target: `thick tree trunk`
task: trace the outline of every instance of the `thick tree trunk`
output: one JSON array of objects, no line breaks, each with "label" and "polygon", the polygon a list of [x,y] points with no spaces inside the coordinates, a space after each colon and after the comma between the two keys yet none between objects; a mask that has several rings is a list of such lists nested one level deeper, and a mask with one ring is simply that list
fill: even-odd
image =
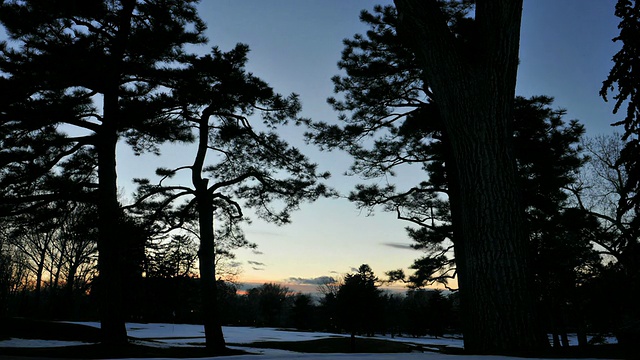
[{"label": "thick tree trunk", "polygon": [[[471,132],[463,131],[453,135],[459,187],[455,190],[460,195],[461,223],[457,227],[465,240],[462,246],[465,256],[461,261],[464,265],[461,274],[464,279],[465,294],[462,314],[466,323],[465,348],[475,353],[511,353],[534,351],[540,346],[533,309],[533,300],[529,285],[529,277],[527,263],[527,234],[525,230],[524,210],[521,205],[516,184],[515,161],[510,157],[504,129],[490,123],[483,127],[477,127]],[[459,123],[480,122],[479,116],[488,120],[504,115],[475,113],[476,117]]]},{"label": "thick tree trunk", "polygon": [[[462,233],[458,227],[462,222],[462,210],[460,198],[460,193],[451,189],[457,189],[459,185],[457,171],[454,158],[452,144],[445,133],[442,140],[444,144],[445,169],[447,176],[448,196],[451,212],[451,218],[453,233],[453,241],[456,264],[456,275],[458,283],[458,290],[460,302],[462,306],[468,303],[467,298],[467,287],[466,282],[467,278],[466,271],[466,264],[465,241]],[[462,328],[463,334],[468,333],[467,323],[462,321]]]},{"label": "thick tree trunk", "polygon": [[[125,324],[123,290],[122,258],[124,246],[122,238],[117,232],[120,209],[117,199],[116,152],[117,135],[113,125],[104,125],[99,136],[99,143],[97,147],[98,159],[98,176],[99,180],[98,195],[98,247],[99,255],[98,259],[99,279],[98,286],[102,342],[111,345],[123,345],[127,343],[127,334]],[[107,116],[108,110],[114,106],[108,102],[114,101],[105,96],[105,119]]]},{"label": "thick tree trunk", "polygon": [[105,75],[104,105],[102,122],[101,127],[96,135],[97,141],[96,147],[98,160],[98,195],[97,199],[98,219],[98,239],[97,244],[99,253],[98,262],[100,288],[99,294],[102,340],[104,344],[122,346],[128,343],[125,321],[124,306],[124,284],[123,267],[126,248],[122,234],[118,233],[120,212],[117,191],[116,149],[118,138],[119,123],[122,116],[119,103],[120,89],[123,73],[122,64],[131,30],[131,20],[135,6],[135,0],[122,0],[122,7],[118,15],[118,30],[112,45],[110,67]]},{"label": "thick tree trunk", "polygon": [[516,176],[516,165],[511,144],[512,109],[515,92],[522,0],[476,1],[476,34],[467,45],[462,45],[449,30],[446,18],[440,9],[441,4],[434,0],[395,0],[399,14],[401,35],[414,48],[424,73],[425,82],[432,90],[442,116],[446,134],[450,140],[456,180],[451,192],[457,194],[457,204],[452,203],[455,228],[461,240],[455,244],[456,258],[460,278],[462,317],[464,328],[465,350],[472,353],[491,354],[525,354],[538,351],[549,345],[546,338],[538,328],[529,281],[526,224]]}]

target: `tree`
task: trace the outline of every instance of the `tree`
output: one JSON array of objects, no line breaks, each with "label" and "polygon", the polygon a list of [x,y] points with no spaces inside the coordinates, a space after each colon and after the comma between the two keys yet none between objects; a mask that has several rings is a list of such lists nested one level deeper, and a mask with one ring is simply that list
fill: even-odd
[{"label": "tree", "polygon": [[307,294],[297,293],[294,298],[292,307],[291,312],[291,320],[294,327],[299,330],[312,330],[315,325],[313,321],[314,319],[314,313],[315,307],[313,304],[313,300],[311,296]]},{"label": "tree", "polygon": [[[469,17],[474,2],[398,2],[398,17],[393,7],[376,7],[376,16],[364,11],[360,18],[371,25],[372,30],[347,41],[339,66],[346,70],[347,77],[334,77],[336,92],[345,92],[344,100],[329,99],[347,126],[316,124],[311,138],[322,146],[346,148],[355,159],[351,171],[369,178],[393,174],[394,168],[404,164],[418,164],[428,171],[430,166],[446,168],[446,179],[425,181],[401,194],[403,199],[411,198],[424,214],[434,215],[447,221],[449,211],[436,193],[444,191],[433,184],[447,183],[452,227],[432,236],[443,238],[453,229],[456,241],[453,245],[458,261],[456,269],[460,286],[463,318],[469,327],[463,327],[470,352],[505,352],[532,351],[545,346],[545,338],[535,325],[527,266],[527,238],[524,228],[524,205],[520,202],[515,158],[512,143],[513,104],[520,14],[518,4],[499,3],[493,11],[480,2],[475,9],[476,20]],[[398,194],[392,184],[376,189],[374,185],[356,188],[357,195]],[[491,302],[510,309],[509,316],[495,312],[484,302]],[[436,256],[437,262],[428,266],[440,269],[449,262],[441,256]],[[433,249],[435,254],[446,255],[446,247]],[[423,20],[433,29],[412,25]],[[435,146],[441,146],[439,158],[433,155]],[[433,46],[426,47],[426,40],[433,40]],[[375,132],[383,133],[370,141]],[[370,151],[362,143],[373,145]],[[439,274],[442,280],[451,274]],[[502,261],[488,261],[492,256]],[[499,44],[510,45],[501,49]]]},{"label": "tree", "polygon": [[[529,237],[533,247],[537,249],[538,238],[548,231],[544,228],[554,227],[558,219],[566,219],[559,215],[567,204],[568,194],[563,189],[576,181],[576,175],[584,160],[580,154],[579,142],[585,128],[575,120],[565,124],[562,118],[566,111],[550,109],[552,99],[543,95],[527,99],[517,96],[514,102],[514,144],[518,166],[518,176],[526,209]],[[437,282],[446,286],[456,269],[454,257],[451,250],[455,241],[449,203],[446,199],[450,193],[447,170],[443,160],[447,156],[443,152],[447,145],[444,139],[433,139],[430,148],[426,149],[423,166],[429,178],[411,191],[401,192],[390,187],[383,189],[373,186],[361,186],[350,196],[359,207],[370,208],[382,206],[384,210],[396,212],[400,218],[420,227],[407,229],[410,238],[414,241],[413,248],[424,251],[426,255],[416,260],[410,268],[416,271],[408,278],[409,286],[422,287]],[[392,280],[405,280],[404,271],[393,271]],[[413,133],[401,135],[410,138]],[[553,241],[563,241],[560,237]]]},{"label": "tree", "polygon": [[[622,107],[626,107],[626,113],[623,119],[616,121],[612,125],[624,127],[622,138],[625,143],[619,154],[616,165],[620,171],[623,165],[626,178],[622,189],[618,191],[619,195],[617,209],[618,214],[636,213],[631,218],[630,228],[640,229],[640,219],[637,215],[640,211],[640,97],[638,77],[639,76],[638,63],[640,59],[640,47],[637,40],[640,35],[640,4],[635,0],[618,0],[615,9],[615,15],[621,19],[618,26],[620,33],[612,41],[622,43],[620,50],[613,57],[613,65],[609,74],[603,83],[600,94],[606,102],[610,92],[617,91],[613,97],[615,101],[613,112],[615,115]],[[640,337],[640,315],[636,312],[630,317],[627,333],[632,336],[626,337],[625,342],[632,347]],[[624,252],[626,257],[638,259],[638,245],[637,234],[635,239],[625,239],[633,250]],[[624,261],[628,264],[625,272],[629,270],[630,262]],[[636,271],[636,285],[638,286]]]},{"label": "tree", "polygon": [[[20,214],[5,219],[7,241],[26,258],[25,266],[30,270],[31,281],[34,285],[34,303],[29,307],[39,316],[47,315],[43,312],[45,304],[40,299],[45,288],[49,293],[49,307],[60,315],[66,314],[73,308],[74,294],[88,291],[88,283],[91,279],[95,265],[93,259],[96,249],[96,232],[92,222],[95,218],[95,208],[85,204],[62,201],[57,201],[30,214]],[[58,299],[58,304],[53,303]]]},{"label": "tree", "polygon": [[[120,212],[116,184],[116,147],[121,136],[137,151],[157,151],[158,142],[188,138],[188,134],[170,111],[176,101],[160,85],[160,79],[165,80],[179,75],[185,55],[184,45],[204,43],[205,39],[201,35],[206,25],[197,17],[193,0],[145,1],[128,0],[83,2],[58,0],[49,2],[27,1],[4,1],[0,6],[0,19],[11,41],[0,43],[0,85],[3,90],[2,107],[3,147],[12,151],[3,154],[3,183],[9,191],[4,194],[3,204],[33,206],[49,199],[89,192],[98,207],[98,242],[101,285],[100,317],[104,343],[119,345],[127,342],[125,323],[121,262],[126,239],[117,235]],[[77,166],[97,166],[97,183],[81,181]],[[78,175],[70,185],[69,178],[52,176],[61,166]]]},{"label": "tree", "polygon": [[628,168],[621,159],[627,146],[618,134],[607,136],[599,136],[584,141],[584,147],[589,159],[585,167],[583,176],[578,183],[569,188],[574,196],[575,206],[589,217],[594,224],[589,239],[599,250],[608,264],[602,277],[608,279],[606,287],[612,286],[623,287],[630,290],[616,298],[617,307],[623,310],[617,312],[616,321],[617,331],[622,339],[619,343],[631,346],[640,335],[640,317],[635,306],[636,300],[633,295],[640,289],[640,229],[636,226],[639,217],[636,207],[628,206],[633,200],[635,193],[633,189],[627,186],[631,175],[626,172]]},{"label": "tree", "polygon": [[[185,127],[193,128],[197,146],[192,164],[169,169],[157,169],[161,179],[156,185],[145,179],[137,180],[140,186],[137,196],[137,204],[147,203],[160,217],[169,206],[176,205],[169,218],[170,228],[178,228],[190,217],[197,219],[200,244],[198,255],[203,297],[202,299],[207,346],[219,350],[224,349],[224,340],[215,306],[205,306],[216,302],[216,252],[220,255],[224,249],[216,244],[218,239],[228,239],[235,247],[250,246],[236,224],[244,219],[242,201],[245,207],[253,209],[259,217],[276,224],[287,224],[291,213],[304,201],[311,201],[331,193],[318,179],[329,177],[328,173],[318,173],[316,164],[311,163],[299,150],[280,138],[276,132],[277,128],[290,122],[303,123],[297,116],[301,106],[295,93],[285,97],[275,93],[270,86],[244,69],[247,60],[248,46],[240,44],[227,53],[215,48],[210,55],[191,58],[189,66],[184,69],[179,81],[172,85],[177,101],[175,111],[181,115]],[[188,171],[192,185],[165,185],[165,181],[182,171]],[[186,198],[185,204],[175,205],[176,200]],[[258,114],[262,124],[252,124]],[[214,229],[214,220],[221,220],[218,229]]]},{"label": "tree", "polygon": [[[637,40],[640,35],[640,4],[635,0],[618,0],[615,9],[615,15],[621,19],[619,26],[620,34],[612,40],[616,42],[622,42],[622,47],[613,57],[614,64],[600,91],[600,95],[607,101],[609,93],[615,89],[618,93],[613,96],[615,103],[613,111],[614,115],[626,104],[626,113],[623,119],[615,122],[611,125],[625,127],[622,139],[626,142],[618,160],[623,165],[628,176],[624,185],[630,196],[620,201],[619,208],[627,211],[634,207],[636,213],[640,211],[640,151],[640,96],[638,79],[639,73],[637,64],[640,59],[640,47]],[[636,220],[635,227],[640,227],[640,220]]]},{"label": "tree", "polygon": [[585,285],[600,275],[602,260],[601,256],[594,248],[593,240],[598,232],[599,225],[596,219],[580,209],[567,207],[550,215],[548,221],[531,233],[531,252],[537,298],[540,308],[544,309],[541,313],[546,332],[552,334],[554,347],[569,346],[567,334],[570,328],[578,332],[579,346],[587,345],[586,337],[588,312],[585,305],[593,295],[584,292]]},{"label": "tree", "polygon": [[533,305],[528,265],[524,207],[520,200],[515,159],[511,137],[513,112],[513,101],[516,81],[522,1],[477,1],[475,8],[474,34],[472,38],[458,39],[448,26],[449,20],[438,1],[397,1],[400,35],[414,50],[421,69],[441,113],[444,130],[451,143],[452,158],[454,167],[452,189],[459,197],[459,203],[452,203],[452,213],[459,213],[460,237],[455,244],[465,335],[465,349],[474,353],[509,353],[538,351],[546,346],[547,341],[539,328]]},{"label": "tree", "polygon": [[413,337],[418,337],[426,335],[428,331],[427,306],[429,295],[427,290],[423,289],[412,289],[406,292],[406,296],[402,304],[402,311],[404,320],[403,325],[406,332]]},{"label": "tree", "polygon": [[282,319],[288,300],[294,296],[288,287],[273,283],[266,283],[258,287],[249,289],[247,293],[247,298],[249,305],[255,313],[253,320],[259,326],[277,327],[282,325]]},{"label": "tree", "polygon": [[49,251],[53,246],[54,239],[57,237],[57,222],[58,218],[52,214],[59,210],[52,207],[40,208],[37,214],[23,214],[14,220],[12,225],[13,229],[9,235],[14,246],[22,252],[29,260],[28,265],[29,269],[35,277],[34,282],[35,303],[31,308],[37,313],[41,307],[41,296],[47,264],[53,260],[49,256]]},{"label": "tree", "polygon": [[159,239],[151,246],[146,247],[145,273],[147,277],[158,277],[162,278],[183,277],[191,277],[195,275],[197,256],[197,245],[192,237],[185,235],[174,235],[167,239],[164,237]]},{"label": "tree", "polygon": [[351,335],[351,350],[355,352],[355,335],[361,333],[365,333],[371,337],[375,330],[376,317],[379,316],[380,294],[378,279],[367,264],[362,264],[356,273],[345,275],[344,282],[340,287],[336,297],[337,312],[338,318],[342,325]]}]

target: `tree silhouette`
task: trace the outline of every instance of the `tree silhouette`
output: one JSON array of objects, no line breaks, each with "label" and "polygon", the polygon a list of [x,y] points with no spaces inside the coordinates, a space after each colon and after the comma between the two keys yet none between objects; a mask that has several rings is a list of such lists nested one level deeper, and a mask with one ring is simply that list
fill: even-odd
[{"label": "tree silhouette", "polygon": [[[446,177],[433,176],[406,191],[397,190],[395,186],[359,185],[351,196],[353,201],[385,204],[401,218],[422,222],[420,232],[427,232],[425,224],[433,229],[430,235],[438,245],[427,249],[432,254],[421,262],[420,269],[431,269],[424,274],[426,281],[444,281],[453,274],[447,271],[452,264],[446,255],[452,245],[458,259],[456,269],[460,286],[463,318],[471,327],[463,329],[471,352],[508,352],[543,347],[546,339],[535,329],[526,257],[528,257],[524,205],[519,202],[520,194],[515,154],[512,147],[515,71],[517,42],[503,42],[511,46],[503,57],[496,42],[504,33],[518,34],[519,23],[517,11],[501,18],[479,4],[474,13],[486,15],[480,23],[469,16],[473,1],[447,2],[445,7],[433,2],[398,3],[400,17],[393,7],[375,7],[375,14],[361,12],[361,19],[372,27],[370,31],[346,41],[340,65],[347,75],[334,77],[335,90],[344,97],[330,100],[345,126],[313,123],[310,139],[324,147],[345,149],[355,158],[350,172],[369,178],[381,178],[393,175],[398,168],[415,164],[432,174],[442,174]],[[512,319],[490,311],[493,307],[481,305],[488,297],[514,310]],[[484,337],[494,333],[494,327],[520,329],[503,335],[509,340],[496,343]],[[409,27],[411,18],[417,22],[416,13],[420,15],[436,28],[426,34],[422,26]],[[423,217],[414,219],[401,209],[409,209],[409,203]],[[426,41],[429,36],[437,45],[427,49],[412,40]],[[452,244],[439,246],[453,230],[456,241]],[[492,290],[479,284],[486,281],[485,285],[512,289],[508,292]],[[506,86],[489,90],[488,82],[495,81]],[[479,25],[494,32],[494,36],[478,30]],[[497,256],[502,261],[486,264],[491,256]],[[502,25],[511,30],[495,31]],[[441,226],[443,220],[455,227]],[[508,300],[511,296],[528,301]],[[499,72],[500,80],[490,78]],[[443,203],[443,192],[450,203]],[[413,36],[402,37],[403,31]],[[420,238],[424,233],[411,233]],[[401,16],[404,25],[397,23]],[[508,279],[510,284],[500,284]]]},{"label": "tree silhouette", "polygon": [[359,333],[365,333],[370,336],[374,334],[375,319],[380,316],[380,293],[378,279],[367,264],[362,264],[356,273],[345,275],[344,280],[339,289],[336,297],[337,315],[344,328],[351,334],[351,349],[355,352],[355,335]]},{"label": "tree silhouette", "polygon": [[[613,57],[613,65],[609,74],[603,83],[600,94],[606,102],[611,91],[615,93],[612,97],[615,101],[613,112],[615,115],[621,108],[626,107],[626,112],[624,118],[611,124],[624,127],[622,138],[625,142],[614,167],[618,171],[624,170],[625,177],[624,188],[617,191],[619,195],[617,209],[618,214],[626,214],[635,213],[629,224],[629,228],[640,229],[640,219],[637,215],[640,211],[640,102],[638,61],[640,61],[640,47],[637,40],[640,35],[640,4],[635,0],[618,0],[615,7],[615,15],[620,18],[619,28],[621,33],[612,40],[623,44],[620,49]],[[640,337],[640,314],[634,310],[634,314],[629,316],[627,333],[634,335],[624,340],[631,348]],[[634,239],[625,238],[628,245],[625,257],[636,258],[627,263],[635,262],[640,256],[638,236],[636,231]],[[640,286],[636,271],[634,286]]]},{"label": "tree silhouette", "polygon": [[631,346],[640,335],[639,316],[635,304],[636,300],[634,295],[640,286],[640,229],[636,226],[639,217],[636,208],[628,206],[633,200],[635,193],[627,184],[630,176],[627,172],[628,168],[621,159],[627,146],[618,134],[607,136],[600,136],[584,140],[585,152],[589,157],[580,182],[571,187],[576,205],[592,222],[591,231],[587,238],[598,246],[599,251],[608,259],[608,264],[602,277],[611,280],[607,283],[630,289],[616,298],[617,306],[626,310],[619,312],[620,317],[615,317],[618,328],[625,342]]},{"label": "tree silhouette", "polygon": [[[33,1],[4,1],[0,6],[0,19],[11,41],[0,43],[0,86],[4,95],[0,101],[3,147],[11,150],[2,154],[2,184],[8,191],[3,194],[3,203],[15,208],[16,204],[22,204],[21,212],[56,197],[75,197],[88,192],[98,206],[98,242],[101,285],[100,316],[104,343],[119,345],[127,342],[125,323],[121,260],[127,247],[124,238],[117,233],[120,214],[116,184],[116,147],[121,136],[137,151],[158,151],[157,143],[169,140],[188,139],[190,134],[172,112],[176,100],[166,92],[166,84],[179,75],[185,56],[184,45],[205,42],[201,34],[206,25],[198,18],[193,0],[143,1],[130,0],[82,2],[59,0],[45,2]],[[97,167],[97,182],[85,181],[86,167]],[[73,176],[60,176],[60,169]]]},{"label": "tree silhouette", "polygon": [[[232,51],[224,52],[214,48],[211,55],[190,58],[190,65],[183,70],[180,80],[175,83],[172,95],[179,99],[174,110],[180,113],[185,127],[195,128],[196,150],[192,164],[170,169],[158,169],[157,174],[162,177],[159,183],[153,185],[148,179],[138,179],[139,187],[136,204],[144,204],[157,215],[168,219],[170,229],[179,227],[191,217],[197,219],[200,244],[198,255],[203,297],[202,304],[216,304],[216,237],[232,238],[239,246],[249,245],[237,227],[237,222],[244,219],[242,201],[246,207],[253,209],[258,216],[276,224],[288,224],[290,213],[304,201],[312,201],[331,192],[323,185],[317,183],[318,179],[329,177],[328,173],[318,173],[315,166],[297,149],[290,146],[277,135],[276,129],[290,121],[301,123],[302,119],[296,118],[301,106],[295,94],[285,98],[275,92],[263,81],[244,70],[249,47],[238,44]],[[218,316],[214,313],[216,306],[203,306],[207,346],[219,350],[224,349],[224,341]],[[164,185],[167,180],[182,171],[187,171],[191,178],[191,185]],[[216,233],[213,219],[220,219],[222,225]],[[186,203],[175,205],[176,200],[185,197]],[[261,119],[261,124],[252,124],[255,118]]]},{"label": "tree silhouette", "polygon": [[258,287],[250,289],[247,293],[247,299],[250,306],[255,315],[252,320],[259,326],[266,326],[273,327],[282,326],[282,319],[288,300],[294,295],[288,287],[273,283],[266,283]]},{"label": "tree silhouette", "polygon": [[538,351],[546,346],[547,340],[537,324],[528,267],[524,206],[520,200],[515,157],[511,137],[519,42],[522,1],[476,1],[472,37],[458,38],[449,26],[451,19],[443,10],[441,2],[397,0],[400,33],[404,41],[414,49],[419,66],[440,110],[444,131],[451,143],[452,177],[452,190],[460,197],[451,203],[455,223],[458,219],[460,234],[455,244],[457,267],[465,331],[465,350],[476,353],[501,353]]},{"label": "tree silhouette", "polygon": [[[637,64],[640,59],[640,47],[637,40],[640,35],[640,4],[634,0],[618,0],[615,7],[615,15],[621,19],[619,24],[620,34],[612,40],[622,43],[621,49],[613,57],[614,64],[607,78],[603,83],[600,93],[604,100],[608,100],[609,93],[616,89],[617,93],[612,97],[615,101],[613,112],[615,114],[624,106],[626,106],[626,113],[623,119],[611,124],[624,127],[623,139],[626,143],[620,154],[619,162],[625,166],[625,170],[628,176],[624,185],[630,196],[619,203],[619,207],[628,211],[633,208],[636,213],[640,212],[640,154],[640,114],[639,70]],[[640,220],[636,220],[635,227],[640,228]]]}]

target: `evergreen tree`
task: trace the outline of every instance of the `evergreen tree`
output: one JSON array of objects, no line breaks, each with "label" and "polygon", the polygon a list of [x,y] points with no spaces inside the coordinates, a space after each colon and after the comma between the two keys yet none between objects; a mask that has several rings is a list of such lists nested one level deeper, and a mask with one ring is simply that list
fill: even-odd
[{"label": "evergreen tree", "polygon": [[355,351],[355,335],[361,333],[372,336],[375,330],[376,319],[381,315],[380,306],[380,293],[378,279],[367,264],[363,264],[358,268],[358,272],[345,275],[343,284],[340,287],[336,297],[337,312],[338,318],[345,330],[351,334],[351,345],[352,351]]},{"label": "evergreen tree", "polygon": [[[361,207],[382,206],[384,210],[395,212],[398,217],[420,226],[408,229],[410,237],[417,242],[414,247],[428,253],[412,265],[415,272],[410,279],[414,285],[421,286],[435,282],[446,284],[454,275],[458,276],[461,292],[465,293],[465,261],[461,263],[467,246],[474,245],[465,240],[463,225],[469,225],[468,221],[463,221],[457,163],[461,161],[454,156],[454,140],[445,124],[444,113],[427,71],[398,33],[398,17],[394,8],[377,6],[374,13],[363,11],[360,18],[372,28],[364,36],[359,34],[346,41],[339,66],[346,71],[346,76],[334,76],[335,91],[344,97],[328,100],[340,114],[344,126],[313,122],[309,138],[323,147],[344,149],[355,158],[350,172],[368,179],[377,179],[376,185],[359,184],[349,197]],[[584,130],[575,120],[566,125],[562,119],[564,111],[550,109],[552,98],[541,96],[528,99],[518,97],[510,101],[513,106],[508,123],[495,127],[509,136],[505,143],[512,143],[516,177],[525,217],[533,232],[551,221],[568,196],[560,189],[574,180],[576,170],[582,163],[576,144]],[[477,22],[468,16],[473,2],[449,2],[442,8],[450,26],[448,30],[457,39],[460,52],[473,52],[471,45],[477,34]],[[421,166],[429,178],[408,189],[399,189],[391,183],[381,186],[379,179],[388,179],[404,167]],[[470,319],[470,301],[462,294],[465,319]],[[486,332],[475,329],[464,329],[482,338]],[[525,243],[524,252],[519,255],[529,258],[529,244]],[[521,272],[522,280],[525,284],[521,290],[527,292],[527,277]],[[395,279],[404,278],[404,272],[392,272]],[[494,199],[485,199],[485,203],[494,205]],[[478,309],[473,316],[480,316],[483,310]],[[454,249],[458,263],[451,257]],[[483,342],[480,347],[488,346],[489,342]],[[474,163],[467,158],[462,163]],[[473,257],[480,256],[475,250]],[[513,338],[514,344],[521,340]]]},{"label": "evergreen tree", "polygon": [[295,295],[291,312],[291,320],[295,328],[299,330],[311,330],[315,328],[314,319],[314,312],[315,308],[312,297],[306,294],[299,293]]},{"label": "evergreen tree", "polygon": [[[626,106],[626,113],[623,119],[611,124],[624,127],[623,139],[626,143],[620,154],[619,162],[623,165],[628,176],[624,185],[630,196],[620,201],[619,206],[622,211],[627,212],[633,208],[636,213],[640,212],[640,84],[638,80],[640,73],[637,65],[640,60],[640,46],[637,41],[640,36],[640,4],[635,0],[618,0],[615,9],[615,15],[621,19],[619,24],[620,34],[612,40],[622,43],[621,49],[613,57],[613,66],[599,93],[606,102],[610,92],[617,91],[613,98],[615,102],[613,113],[616,114],[622,107]],[[636,219],[634,226],[640,229],[640,220]]]},{"label": "evergreen tree", "polygon": [[[170,229],[181,227],[190,219],[197,222],[197,235],[200,241],[199,266],[202,288],[202,299],[207,346],[219,350],[224,349],[224,341],[215,306],[208,307],[203,304],[216,304],[216,252],[220,255],[224,241],[234,243],[233,247],[251,246],[244,237],[238,226],[238,222],[244,220],[243,206],[253,209],[258,216],[276,224],[287,224],[291,213],[304,201],[312,201],[331,192],[317,180],[330,176],[326,173],[318,173],[316,167],[298,150],[279,137],[276,131],[279,126],[292,122],[298,124],[302,122],[297,116],[301,106],[295,93],[285,98],[278,94],[264,82],[245,70],[248,47],[240,44],[227,53],[214,48],[211,54],[200,57],[192,57],[179,79],[171,85],[174,90],[171,95],[177,99],[174,110],[182,117],[183,126],[196,129],[193,135],[197,145],[193,163],[172,169],[161,168],[156,172],[162,179],[153,185],[148,179],[138,179],[139,187],[136,205],[143,205],[155,215],[167,220]],[[165,185],[168,179],[182,171],[189,172],[191,185]],[[214,229],[214,220],[221,220],[218,228]],[[183,204],[176,204],[176,199],[185,199]]]},{"label": "evergreen tree", "polygon": [[[98,234],[99,268],[101,281],[100,316],[104,344],[121,345],[127,342],[124,311],[123,264],[126,238],[117,233],[121,213],[116,188],[116,147],[121,136],[137,151],[158,151],[157,144],[167,140],[188,139],[191,135],[172,111],[177,100],[165,90],[170,79],[180,76],[185,59],[184,45],[204,43],[202,35],[205,26],[197,15],[193,0],[112,0],[81,2],[66,0],[49,1],[4,1],[0,6],[0,21],[12,41],[0,43],[0,85],[5,96],[0,100],[3,148],[11,150],[2,154],[2,184],[10,190],[3,194],[3,205],[23,204],[22,211],[55,197],[89,193],[98,206]],[[76,180],[70,185],[67,177],[57,177],[60,167],[81,177],[75,166],[97,166],[97,183]]]},{"label": "evergreen tree", "polygon": [[522,4],[522,0],[475,1],[473,29],[469,37],[457,37],[441,1],[426,1],[396,0],[400,22],[399,27],[402,40],[415,51],[417,63],[440,110],[444,132],[450,141],[453,170],[449,174],[453,179],[451,189],[458,197],[451,205],[455,223],[460,235],[454,244],[457,258],[457,268],[465,329],[465,350],[476,353],[506,353],[538,351],[546,346],[548,340],[538,326],[531,289],[524,206],[520,200],[515,157],[512,140],[513,99],[515,92]]},{"label": "evergreen tree", "polygon": [[[640,211],[640,87],[638,62],[640,61],[640,46],[638,42],[640,35],[640,3],[635,0],[618,0],[615,7],[615,15],[620,18],[619,28],[621,32],[612,41],[622,43],[621,49],[612,57],[613,65],[609,74],[603,83],[600,94],[606,102],[611,92],[616,94],[611,97],[615,100],[613,113],[617,114],[620,109],[626,107],[625,117],[611,124],[624,127],[622,138],[625,143],[619,154],[614,168],[619,171],[623,170],[625,177],[623,188],[616,191],[618,195],[617,214],[626,214],[615,218],[627,217],[631,221],[627,225],[632,229],[640,229],[640,219],[637,215]],[[640,244],[638,233],[636,230],[634,237],[624,239],[626,249],[624,257],[628,259],[626,269],[622,271],[629,275],[629,265],[640,258]],[[640,314],[633,310],[634,314],[630,314],[626,332],[630,335],[625,341],[631,348],[640,338]],[[633,285],[636,289],[640,288],[640,283],[637,270],[631,278],[635,279]],[[636,215],[628,217],[629,213]]]},{"label": "evergreen tree", "polygon": [[428,291],[424,289],[414,289],[407,291],[406,296],[402,304],[403,317],[404,319],[403,323],[404,329],[408,335],[415,337],[420,337],[426,335],[428,330],[427,327],[428,320],[426,319],[427,315],[427,311]]}]

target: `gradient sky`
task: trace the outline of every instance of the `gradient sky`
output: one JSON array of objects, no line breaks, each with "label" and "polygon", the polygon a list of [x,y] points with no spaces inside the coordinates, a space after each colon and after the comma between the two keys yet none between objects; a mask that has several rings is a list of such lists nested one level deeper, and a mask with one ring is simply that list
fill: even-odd
[{"label": "gradient sky", "polygon": [[[371,10],[375,4],[391,4],[391,1],[343,0],[201,0],[199,7],[201,16],[208,25],[207,35],[211,46],[218,46],[223,50],[230,50],[238,41],[250,45],[248,70],[269,83],[280,94],[299,93],[303,106],[302,115],[317,120],[336,121],[337,115],[326,103],[326,98],[332,95],[333,87],[330,78],[339,72],[336,64],[343,48],[342,40],[368,29],[357,19],[362,8]],[[258,244],[259,253],[243,250],[237,252],[237,260],[243,264],[239,281],[244,283],[281,282],[293,283],[292,277],[300,283],[320,277],[346,273],[366,262],[381,277],[386,270],[408,267],[420,253],[407,247],[410,243],[403,228],[408,224],[395,219],[395,214],[377,211],[374,216],[358,210],[344,198],[305,204],[292,217],[293,223],[280,228],[254,218],[253,224],[244,228],[248,239]],[[615,119],[611,114],[612,105],[603,101],[597,93],[611,66],[611,58],[619,47],[610,40],[617,35],[618,19],[613,15],[615,0],[525,0],[521,38],[521,62],[519,70],[517,94],[527,96],[544,94],[556,97],[555,107],[568,109],[566,119],[580,119],[590,136],[614,131],[609,125]],[[119,185],[124,192],[133,189],[130,179],[134,177],[149,177],[162,162],[176,162],[182,165],[193,157],[186,147],[173,147],[165,152],[161,160],[151,155],[134,158],[123,144],[118,153]],[[281,133],[289,142],[298,146],[323,170],[329,170],[333,175],[328,184],[346,194],[360,180],[342,175],[351,162],[345,153],[323,153],[301,141],[304,129],[290,128]],[[422,173],[410,169],[389,180],[404,189],[420,181]]]},{"label": "gradient sky", "polygon": [[[391,0],[379,2],[360,0],[202,0],[199,12],[208,25],[209,43],[227,51],[240,41],[251,47],[248,66],[249,70],[269,83],[280,93],[299,93],[303,104],[303,115],[318,120],[335,121],[337,115],[326,103],[326,98],[332,95],[333,88],[330,78],[339,72],[336,64],[343,48],[342,40],[368,29],[357,19],[362,8],[372,10],[374,3],[391,4]],[[381,277],[386,270],[408,267],[420,253],[407,247],[410,243],[403,228],[409,224],[396,219],[394,214],[377,211],[374,216],[358,210],[344,198],[306,204],[292,216],[293,224],[278,227],[256,219],[245,231],[249,240],[258,244],[259,254],[246,250],[237,251],[237,260],[243,263],[240,282],[259,283],[268,281],[298,283],[321,277],[346,273],[366,262]],[[613,15],[615,0],[525,0],[521,40],[521,57],[517,93],[526,96],[545,94],[556,97],[555,106],[569,110],[566,119],[580,119],[591,136],[614,131],[609,125],[613,120],[611,106],[598,97],[598,91],[611,66],[611,58],[619,47],[610,40],[617,34],[618,19]],[[351,162],[345,153],[322,153],[302,141],[303,129],[291,128],[284,131],[283,136],[292,143],[302,148],[311,159],[334,174],[328,183],[346,194],[360,180],[342,175]],[[153,170],[153,158],[131,158],[122,146],[119,167],[120,186],[127,186],[127,178],[149,175]],[[407,187],[420,181],[421,173],[409,169],[390,181]],[[183,156],[178,148],[167,153],[168,157]]]}]

